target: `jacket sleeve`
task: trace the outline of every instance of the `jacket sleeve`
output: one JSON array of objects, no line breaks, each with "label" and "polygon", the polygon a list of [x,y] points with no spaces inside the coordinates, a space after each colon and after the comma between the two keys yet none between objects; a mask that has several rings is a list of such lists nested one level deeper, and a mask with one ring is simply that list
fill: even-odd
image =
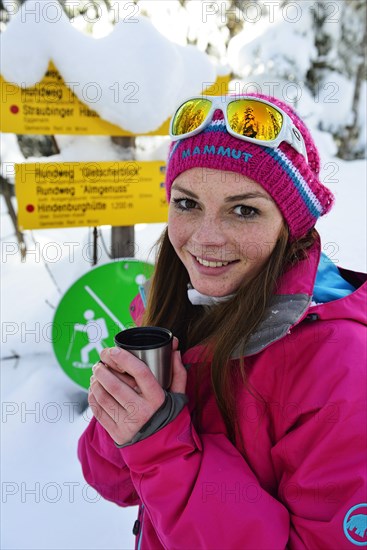
[{"label": "jacket sleeve", "polygon": [[136,492],[130,476],[130,472],[123,459],[121,454],[115,445],[112,439],[106,431],[99,423],[94,416],[90,422],[87,428],[80,438],[78,445],[78,457],[81,463],[84,477],[90,486],[91,486],[103,497],[121,506],[128,506],[140,504],[140,500]]}]

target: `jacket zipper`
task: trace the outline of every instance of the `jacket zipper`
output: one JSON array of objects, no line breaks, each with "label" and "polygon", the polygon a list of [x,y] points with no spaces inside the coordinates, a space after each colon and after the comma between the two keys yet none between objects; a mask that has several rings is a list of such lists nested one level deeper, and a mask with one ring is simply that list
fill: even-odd
[{"label": "jacket zipper", "polygon": [[143,520],[144,510],[144,506],[142,503],[138,521],[139,530],[136,548],[137,550],[141,550],[142,537],[143,531]]}]

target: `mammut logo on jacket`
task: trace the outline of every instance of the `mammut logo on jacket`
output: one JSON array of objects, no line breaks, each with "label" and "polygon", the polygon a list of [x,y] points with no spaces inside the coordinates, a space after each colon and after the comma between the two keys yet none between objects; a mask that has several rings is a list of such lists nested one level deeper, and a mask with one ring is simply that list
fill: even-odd
[{"label": "mammut logo on jacket", "polygon": [[359,546],[367,546],[367,503],[361,503],[350,508],[345,516],[343,525],[344,533],[347,539],[353,544]]}]

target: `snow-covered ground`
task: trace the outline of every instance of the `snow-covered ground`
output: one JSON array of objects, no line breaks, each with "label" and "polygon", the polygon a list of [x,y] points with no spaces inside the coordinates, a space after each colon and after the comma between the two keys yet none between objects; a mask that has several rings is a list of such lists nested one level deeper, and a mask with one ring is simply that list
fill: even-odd
[{"label": "snow-covered ground", "polygon": [[78,437],[89,421],[90,414],[80,414],[80,407],[85,401],[85,396],[75,389],[62,372],[51,354],[31,354],[18,361],[4,361],[1,367],[2,399],[2,481],[1,548],[19,550],[113,549],[132,548],[134,538],[131,531],[135,516],[135,509],[122,509],[101,499],[97,493],[84,482],[75,454]]}]

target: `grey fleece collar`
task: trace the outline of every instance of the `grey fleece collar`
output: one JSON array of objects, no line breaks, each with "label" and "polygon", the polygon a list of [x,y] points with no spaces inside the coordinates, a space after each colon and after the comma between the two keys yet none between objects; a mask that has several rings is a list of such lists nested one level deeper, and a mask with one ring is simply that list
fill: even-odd
[{"label": "grey fleece collar", "polygon": [[240,341],[231,354],[231,359],[238,359],[244,355],[247,356],[255,354],[261,351],[272,343],[280,339],[288,333],[291,327],[297,323],[304,315],[308,308],[311,302],[311,297],[305,294],[291,294],[287,295],[275,295],[266,310],[265,316],[254,334],[252,334],[243,351],[243,345]]},{"label": "grey fleece collar", "polygon": [[[247,356],[255,354],[261,351],[269,345],[285,336],[289,332],[290,328],[298,322],[304,315],[311,304],[312,297],[306,294],[288,294],[284,295],[274,295],[270,304],[266,309],[265,317],[258,327],[256,331],[250,338],[245,348],[245,355]],[[231,359],[237,359],[244,355],[243,350],[243,345],[240,340],[231,355]],[[148,295],[152,281],[150,279],[144,284],[146,295]]]}]

